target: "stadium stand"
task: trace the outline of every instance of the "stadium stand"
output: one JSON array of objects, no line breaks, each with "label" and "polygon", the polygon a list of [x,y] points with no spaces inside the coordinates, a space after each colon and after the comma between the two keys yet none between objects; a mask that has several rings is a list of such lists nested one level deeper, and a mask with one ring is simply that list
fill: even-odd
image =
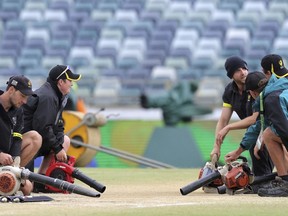
[{"label": "stadium stand", "polygon": [[[224,85],[228,81],[223,70],[225,59],[231,55],[239,55],[247,61],[250,70],[260,70],[260,58],[269,53],[277,53],[283,56],[287,61],[288,13],[288,2],[284,0],[209,0],[205,1],[197,0],[1,0],[0,5],[0,80],[6,79],[12,73],[19,73],[26,74],[34,81],[39,82],[54,64],[68,64],[75,70],[84,75],[79,85],[79,91],[89,103],[101,103],[100,99],[107,96],[105,85],[116,86],[108,90],[111,100],[105,99],[106,105],[137,105],[137,99],[142,91],[167,90],[167,85],[163,85],[163,79],[155,78],[157,69],[162,68],[160,74],[173,85],[182,80],[193,80],[201,85],[201,80],[214,79],[216,75]],[[220,95],[218,87],[216,92],[210,95]],[[97,96],[97,100],[92,99]]]}]

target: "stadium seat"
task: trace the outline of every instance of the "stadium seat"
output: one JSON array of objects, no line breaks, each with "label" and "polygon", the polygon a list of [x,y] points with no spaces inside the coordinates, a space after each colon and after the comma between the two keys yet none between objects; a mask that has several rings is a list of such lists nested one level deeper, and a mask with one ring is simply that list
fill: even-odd
[{"label": "stadium seat", "polygon": [[111,77],[107,78],[103,77],[99,77],[99,79],[95,88],[93,92],[93,96],[95,101],[95,104],[100,105],[106,105],[117,104],[118,102],[119,97],[119,93],[121,90],[121,80],[115,77]]},{"label": "stadium seat", "polygon": [[188,69],[190,66],[190,62],[188,58],[184,57],[170,57],[172,56],[165,58],[164,66],[171,68],[175,68],[177,70],[181,69],[184,70]]},{"label": "stadium seat", "polygon": [[191,61],[191,67],[195,69],[202,69],[200,70],[207,69],[212,69],[215,64],[217,57],[218,56],[216,51],[213,49],[201,49],[195,51]]},{"label": "stadium seat", "polygon": [[47,44],[50,40],[50,33],[48,29],[43,28],[39,28],[27,27],[26,34],[26,39],[43,39]]},{"label": "stadium seat", "polygon": [[115,64],[113,58],[107,57],[101,57],[97,56],[93,58],[90,62],[90,66],[91,66],[97,69],[111,69],[115,67]]},{"label": "stadium seat", "polygon": [[57,22],[55,23],[62,22],[66,22],[67,20],[67,16],[65,12],[65,11],[58,9],[59,10],[52,9],[54,10],[50,9],[51,10],[47,9],[44,14],[44,19],[49,22]]},{"label": "stadium seat", "polygon": [[122,30],[121,29],[107,28],[103,27],[101,31],[100,37],[105,38],[114,38],[120,40],[122,40],[124,38],[124,34]]},{"label": "stadium seat", "polygon": [[49,70],[53,67],[58,64],[65,65],[65,62],[63,58],[59,56],[49,56],[45,55],[47,56],[42,57],[41,62],[42,67],[48,70]]},{"label": "stadium seat", "polygon": [[114,19],[118,21],[129,22],[129,23],[131,22],[132,23],[137,22],[138,18],[138,16],[137,11],[133,10],[118,9],[115,13],[114,15]]},{"label": "stadium seat", "polygon": [[175,69],[171,67],[159,66],[154,68],[153,69],[151,72],[151,79],[166,79],[172,82],[172,83],[176,83],[178,78],[177,75],[177,73]]},{"label": "stadium seat", "polygon": [[[207,23],[208,24],[212,22],[216,22],[215,23],[217,26],[217,21],[218,23],[222,21],[224,25],[224,26],[231,25],[235,20],[235,15],[233,11],[229,10],[215,9],[212,13],[211,22]],[[220,25],[217,27],[221,27]]]},{"label": "stadium seat", "polygon": [[121,41],[117,39],[113,38],[99,38],[97,45],[97,49],[105,49],[103,48],[110,49],[114,49],[118,52],[120,50],[121,46]]},{"label": "stadium seat", "polygon": [[[28,10],[44,10],[48,8],[48,6],[49,2],[40,0],[26,0],[24,6],[23,4],[23,8],[27,9]],[[54,2],[58,2],[56,1],[51,1]]]},{"label": "stadium seat", "polygon": [[93,9],[90,15],[91,20],[96,21],[100,21],[105,22],[112,18],[113,16],[113,11],[107,10]]},{"label": "stadium seat", "polygon": [[3,57],[1,55],[0,60],[0,66],[1,70],[3,68],[13,68],[15,65],[15,59],[13,57],[9,56]]},{"label": "stadium seat", "polygon": [[39,22],[43,20],[43,16],[42,11],[38,9],[39,10],[33,9],[25,9],[21,10],[21,11],[19,15],[19,19],[22,21],[27,22]]}]

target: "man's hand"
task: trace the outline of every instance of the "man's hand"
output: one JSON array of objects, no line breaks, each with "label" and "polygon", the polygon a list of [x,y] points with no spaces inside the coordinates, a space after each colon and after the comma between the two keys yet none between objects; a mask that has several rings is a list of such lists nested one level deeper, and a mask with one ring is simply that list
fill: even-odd
[{"label": "man's hand", "polygon": [[9,154],[7,154],[3,152],[1,152],[0,155],[0,164],[5,166],[6,165],[11,165],[13,163],[13,159],[11,155]]},{"label": "man's hand", "polygon": [[225,158],[225,162],[228,163],[232,162],[238,159],[241,154],[244,150],[241,146],[238,148],[238,149],[228,153],[229,154],[226,154],[224,158]]},{"label": "man's hand", "polygon": [[64,149],[61,150],[61,151],[56,154],[56,157],[57,161],[64,162],[68,161],[67,160],[67,155]]},{"label": "man's hand", "polygon": [[210,154],[210,155],[211,162],[213,157],[216,153],[218,160],[220,157],[220,146],[219,146],[215,144],[213,149]]},{"label": "man's hand", "polygon": [[221,145],[225,137],[229,131],[229,129],[227,126],[225,127],[219,131],[216,137],[216,143],[217,145]]}]

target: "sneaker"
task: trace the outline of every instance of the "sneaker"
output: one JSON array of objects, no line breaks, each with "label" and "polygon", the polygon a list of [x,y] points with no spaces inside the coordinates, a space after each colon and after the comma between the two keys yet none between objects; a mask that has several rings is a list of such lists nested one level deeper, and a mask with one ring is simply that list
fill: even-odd
[{"label": "sneaker", "polygon": [[276,178],[275,180],[271,182],[271,188],[262,188],[258,190],[258,195],[264,197],[288,197],[288,181],[283,180],[280,178]]},{"label": "sneaker", "polygon": [[48,193],[50,192],[46,189],[45,185],[37,182],[34,182],[33,191],[35,193],[41,193],[39,192],[44,193]]}]

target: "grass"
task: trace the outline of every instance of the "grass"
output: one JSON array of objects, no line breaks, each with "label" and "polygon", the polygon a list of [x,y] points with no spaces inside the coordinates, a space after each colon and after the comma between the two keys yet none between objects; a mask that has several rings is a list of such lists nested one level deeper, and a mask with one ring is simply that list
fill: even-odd
[{"label": "grass", "polygon": [[[102,194],[100,198],[93,198],[75,194],[47,194],[55,200],[50,202],[26,203],[1,203],[1,208],[0,215],[45,216],[57,215],[78,216],[84,215],[86,216],[99,215],[103,216],[124,215],[130,216],[165,215],[197,215],[214,216],[218,215],[225,216],[230,216],[251,215],[256,216],[271,215],[275,216],[280,215],[284,215],[288,209],[287,198],[264,198],[257,195],[244,195],[240,194],[232,196],[231,195],[207,194],[200,189],[185,196],[180,195],[179,189],[197,179],[199,170],[185,169],[176,169],[124,168],[120,169],[110,168],[81,168],[81,171],[90,177],[107,186],[107,190]],[[83,185],[77,179],[74,184]]]}]

